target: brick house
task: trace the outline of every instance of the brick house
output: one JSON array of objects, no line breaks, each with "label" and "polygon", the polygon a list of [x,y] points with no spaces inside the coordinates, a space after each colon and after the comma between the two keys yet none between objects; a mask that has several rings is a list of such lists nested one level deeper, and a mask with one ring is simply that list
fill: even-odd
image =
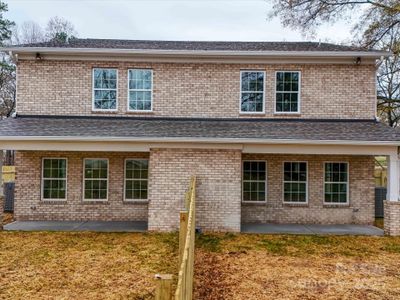
[{"label": "brick house", "polygon": [[198,176],[198,226],[204,230],[239,231],[242,223],[267,223],[372,224],[374,220],[374,155],[386,155],[389,160],[389,184],[385,212],[387,234],[400,234],[399,169],[398,148],[400,144],[400,133],[376,120],[376,62],[389,53],[321,43],[289,42],[185,42],[74,39],[66,43],[51,42],[10,47],[5,50],[11,51],[17,65],[17,117],[0,121],[0,148],[16,150],[16,173],[15,218],[19,220],[134,220],[147,221],[149,230],[169,231],[177,228],[179,214],[190,176],[194,174]]}]

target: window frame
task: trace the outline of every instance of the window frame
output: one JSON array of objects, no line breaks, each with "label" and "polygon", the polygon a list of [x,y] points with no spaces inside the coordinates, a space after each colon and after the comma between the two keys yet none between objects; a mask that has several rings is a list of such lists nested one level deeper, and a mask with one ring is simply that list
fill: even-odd
[{"label": "window frame", "polygon": [[[344,205],[346,206],[350,204],[350,191],[349,193],[350,185],[350,180],[349,182],[350,174],[350,165],[348,161],[324,161],[323,164],[323,204],[326,205],[331,205],[335,206],[340,205]],[[327,182],[330,183],[341,183],[339,184],[346,183],[346,184],[347,189],[346,190],[346,202],[326,202],[325,199],[325,192],[326,176],[326,172],[325,174],[326,168],[326,164],[329,163],[343,163],[347,165],[347,181],[345,182]]]},{"label": "window frame", "polygon": [[[139,68],[129,68],[127,71],[127,110],[128,112],[141,113],[149,113],[153,112],[153,85],[154,83],[153,78],[154,74],[153,69]],[[145,89],[141,89],[131,90],[129,86],[129,81],[130,81],[129,77],[129,73],[131,70],[146,71],[150,71],[151,73],[151,90]],[[151,93],[151,109],[149,110],[134,110],[130,109],[130,91],[145,91],[143,92],[150,91]]]},{"label": "window frame", "polygon": [[[95,112],[117,112],[118,110],[118,99],[119,95],[118,91],[119,79],[118,68],[100,67],[93,67],[92,70],[92,111]],[[101,109],[95,108],[95,89],[96,91],[95,84],[95,78],[94,73],[96,69],[111,70],[115,70],[116,72],[116,90],[115,88],[116,94],[116,108],[114,109]],[[113,89],[96,89],[99,90],[115,90]]]},{"label": "window frame", "polygon": [[[277,70],[275,71],[274,88],[274,114],[286,114],[297,115],[301,114],[301,88],[302,76],[301,71],[297,70]],[[277,92],[278,92],[276,88],[277,82],[277,73],[282,73],[280,72],[296,73],[294,72],[298,73],[299,77],[298,88],[299,86],[298,93],[298,110],[295,112],[278,111],[276,110],[277,102]]]},{"label": "window frame", "polygon": [[[240,77],[239,96],[239,114],[249,115],[250,114],[261,114],[259,115],[265,114],[266,108],[266,79],[267,75],[265,70],[248,70],[244,69],[246,70],[240,70]],[[253,72],[262,73],[264,74],[263,83],[263,110],[258,112],[258,111],[251,112],[249,111],[242,111],[242,106],[241,108],[242,100],[242,73],[244,73],[245,72]]]},{"label": "window frame", "polygon": [[[267,160],[251,160],[245,159],[247,160],[242,160],[241,167],[241,197],[242,203],[249,203],[262,204],[266,204],[268,199],[268,165]],[[244,191],[243,193],[244,187],[244,163],[246,162],[264,162],[265,164],[265,182],[264,180],[265,186],[265,199],[262,201],[258,201],[244,200]],[[263,182],[261,181],[255,181],[258,182]]]},{"label": "window frame", "polygon": [[[283,161],[282,166],[282,202],[283,204],[296,205],[308,205],[309,201],[309,190],[308,192],[309,186],[309,172],[308,161],[298,161],[295,160],[291,161]],[[284,175],[285,163],[305,163],[306,165],[306,196],[306,201],[304,202],[285,201],[285,190],[284,186],[286,182],[294,182],[292,181],[285,181]],[[303,181],[299,181],[297,182],[301,182]]]},{"label": "window frame", "polygon": [[[83,181],[82,182],[82,201],[85,202],[108,202],[109,194],[109,168],[110,170],[109,159],[107,158],[98,158],[86,157],[88,158],[83,158],[82,165]],[[106,160],[107,162],[107,185],[106,198],[104,199],[86,199],[85,196],[85,179],[86,181],[85,174],[85,161],[87,160]],[[93,180],[93,178],[91,179],[87,179],[89,180]]]},{"label": "window frame", "polygon": [[[150,167],[149,169],[150,163],[150,159],[146,158],[125,158],[124,163],[124,176],[123,195],[123,201],[126,202],[146,203],[148,203],[149,199],[149,177],[150,179],[149,173]],[[127,182],[126,173],[126,162],[131,160],[142,161],[146,161],[148,162],[148,166],[147,189],[147,199],[130,199],[126,198],[126,180]]]},{"label": "window frame", "polygon": [[[42,157],[41,179],[41,201],[53,201],[62,202],[67,201],[68,197],[68,158],[64,157]],[[45,181],[44,174],[44,160],[46,160],[47,159],[64,159],[66,162],[65,184],[66,189],[65,190],[65,198],[44,198],[44,179]],[[58,178],[45,178],[52,180],[52,179],[59,180]]]}]

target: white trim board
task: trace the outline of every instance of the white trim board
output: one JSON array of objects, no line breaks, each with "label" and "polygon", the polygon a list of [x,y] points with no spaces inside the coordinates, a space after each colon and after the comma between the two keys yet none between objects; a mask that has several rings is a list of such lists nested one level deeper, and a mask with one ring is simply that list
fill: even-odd
[{"label": "white trim board", "polygon": [[97,151],[120,152],[148,152],[152,149],[158,148],[185,149],[222,149],[239,150],[245,153],[258,153],[271,154],[275,153],[286,154],[299,154],[362,155],[397,155],[398,145],[326,145],[282,144],[251,144],[229,143],[189,143],[171,142],[167,143],[123,142],[113,141],[115,142],[83,141],[30,141],[0,141],[0,149],[24,150],[41,151]]}]

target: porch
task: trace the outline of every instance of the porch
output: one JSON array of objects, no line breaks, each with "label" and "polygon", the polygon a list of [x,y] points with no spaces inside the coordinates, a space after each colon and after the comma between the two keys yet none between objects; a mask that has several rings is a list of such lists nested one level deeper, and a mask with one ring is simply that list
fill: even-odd
[{"label": "porch", "polygon": [[[4,230],[11,231],[58,231],[63,232],[72,231],[79,232],[83,231],[100,232],[146,232],[148,227],[147,222],[143,221],[16,221],[4,226]],[[383,230],[374,226],[368,225],[344,224],[323,225],[319,224],[280,224],[264,223],[260,224],[252,223],[245,223],[241,225],[241,233],[262,234],[283,234],[306,235],[357,235],[380,236],[384,234]]]}]

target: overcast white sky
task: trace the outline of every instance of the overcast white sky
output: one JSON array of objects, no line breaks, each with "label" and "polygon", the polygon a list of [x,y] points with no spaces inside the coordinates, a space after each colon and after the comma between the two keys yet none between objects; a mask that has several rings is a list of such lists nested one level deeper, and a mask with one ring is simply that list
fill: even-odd
[{"label": "overcast white sky", "polygon": [[[56,15],[68,19],[75,25],[80,37],[85,38],[157,39],[162,40],[212,40],[269,41],[294,41],[305,40],[300,33],[281,27],[279,19],[267,20],[268,13],[271,7],[269,0],[5,0],[9,7],[9,12],[4,16],[18,23],[33,20],[44,26],[49,18]],[[338,42],[350,39],[350,25],[342,22],[333,26],[326,25],[320,29],[315,40]]]}]

